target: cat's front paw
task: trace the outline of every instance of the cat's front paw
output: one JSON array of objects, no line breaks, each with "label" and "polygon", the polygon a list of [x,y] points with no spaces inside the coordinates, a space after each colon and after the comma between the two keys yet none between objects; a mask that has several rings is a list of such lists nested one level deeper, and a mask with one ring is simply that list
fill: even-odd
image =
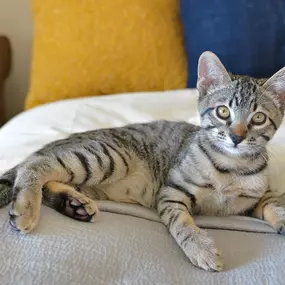
[{"label": "cat's front paw", "polygon": [[221,271],[223,268],[223,262],[220,250],[215,247],[214,241],[211,237],[207,236],[206,232],[201,230],[201,232],[186,236],[181,245],[183,248],[185,253],[190,260],[194,265],[207,271]]},{"label": "cat's front paw", "polygon": [[19,192],[17,196],[15,201],[13,202],[9,211],[10,219],[10,225],[15,229],[23,233],[27,233],[34,229],[38,222],[39,217],[40,213],[41,199],[41,193],[35,193],[28,190],[26,191]]}]

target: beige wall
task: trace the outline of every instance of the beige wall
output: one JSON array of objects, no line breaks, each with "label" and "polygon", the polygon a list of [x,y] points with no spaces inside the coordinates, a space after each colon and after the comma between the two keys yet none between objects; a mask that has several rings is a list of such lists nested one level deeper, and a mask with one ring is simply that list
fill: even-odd
[{"label": "beige wall", "polygon": [[6,115],[7,119],[20,112],[23,108],[24,100],[27,93],[29,82],[30,63],[32,40],[32,23],[30,9],[30,0],[0,0],[0,34],[4,34],[8,36],[11,41],[13,58],[12,72],[7,82],[5,95],[6,105]]}]

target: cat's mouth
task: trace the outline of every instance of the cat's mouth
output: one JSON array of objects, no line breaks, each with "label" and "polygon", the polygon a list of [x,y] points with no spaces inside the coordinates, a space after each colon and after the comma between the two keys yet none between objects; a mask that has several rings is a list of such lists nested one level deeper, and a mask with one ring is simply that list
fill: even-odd
[{"label": "cat's mouth", "polygon": [[259,153],[260,153],[261,149],[259,146],[251,144],[246,143],[246,140],[238,144],[237,144],[228,140],[215,139],[217,140],[213,140],[210,143],[214,149],[226,155],[242,156],[247,155],[253,155]]},{"label": "cat's mouth", "polygon": [[236,144],[232,143],[234,144],[222,144],[219,146],[227,152],[227,154],[241,156],[249,155],[251,156],[256,154],[260,152],[260,148],[245,144]]},{"label": "cat's mouth", "polygon": [[246,155],[252,156],[256,155],[261,152],[265,148],[252,143],[252,142],[248,143],[246,139],[242,141],[243,142],[237,144],[233,142],[228,138],[222,137],[224,138],[216,137],[212,137],[212,139],[210,135],[209,141],[213,148],[217,150],[217,151],[226,155],[235,156],[248,156]]}]

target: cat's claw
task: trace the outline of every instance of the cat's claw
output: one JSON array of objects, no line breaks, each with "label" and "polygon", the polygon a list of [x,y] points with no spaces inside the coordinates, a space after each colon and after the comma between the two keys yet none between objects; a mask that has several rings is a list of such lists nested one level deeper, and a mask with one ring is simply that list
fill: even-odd
[{"label": "cat's claw", "polygon": [[283,235],[285,235],[285,220],[283,221],[278,222],[276,226],[276,231],[277,229],[278,234]]}]

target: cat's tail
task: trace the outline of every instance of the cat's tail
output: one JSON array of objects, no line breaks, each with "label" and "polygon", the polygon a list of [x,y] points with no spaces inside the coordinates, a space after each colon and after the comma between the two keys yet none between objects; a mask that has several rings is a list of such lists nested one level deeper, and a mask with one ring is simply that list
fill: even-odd
[{"label": "cat's tail", "polygon": [[13,168],[5,173],[0,177],[0,208],[5,206],[9,204],[12,200],[13,192],[13,187],[16,177],[16,167]]}]

